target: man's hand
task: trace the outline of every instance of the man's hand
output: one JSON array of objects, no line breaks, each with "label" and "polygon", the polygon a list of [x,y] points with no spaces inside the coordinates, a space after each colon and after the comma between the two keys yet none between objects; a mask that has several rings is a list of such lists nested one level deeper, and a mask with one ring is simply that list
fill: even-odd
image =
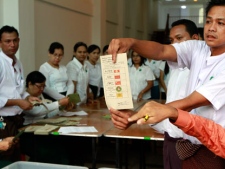
[{"label": "man's hand", "polygon": [[176,120],[178,116],[178,112],[175,108],[168,105],[164,105],[153,101],[146,103],[140,111],[128,119],[129,122],[137,121],[137,124],[154,124],[159,122],[167,118],[171,118],[170,119],[175,121]]},{"label": "man's hand", "polygon": [[117,52],[118,53],[126,53],[131,47],[133,43],[134,39],[128,38],[123,38],[119,39],[112,39],[112,40],[109,45],[108,52],[110,54],[112,54],[112,59],[114,64],[116,61]]},{"label": "man's hand", "polygon": [[110,108],[111,118],[113,123],[115,127],[123,130],[129,127],[132,123],[128,121],[128,118],[131,117],[131,116],[134,112],[130,110],[121,110],[121,111]]},{"label": "man's hand", "polygon": [[0,142],[0,150],[2,151],[6,151],[12,147],[13,143],[13,138],[15,137],[8,137],[4,139]]},{"label": "man's hand", "polygon": [[27,96],[26,99],[28,101],[32,103],[32,102],[36,101],[41,102],[41,100],[39,98],[31,96]]},{"label": "man's hand", "polygon": [[17,104],[21,109],[26,110],[31,110],[33,107],[32,103],[27,100],[23,99],[19,99],[21,100],[18,100]]}]

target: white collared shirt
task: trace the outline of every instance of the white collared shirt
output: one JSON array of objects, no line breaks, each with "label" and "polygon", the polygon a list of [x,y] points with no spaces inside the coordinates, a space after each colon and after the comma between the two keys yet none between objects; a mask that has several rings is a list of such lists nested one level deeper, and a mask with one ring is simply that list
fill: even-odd
[{"label": "white collared shirt", "polygon": [[[38,120],[55,116],[56,115],[59,113],[59,105],[58,101],[47,103],[45,101],[43,95],[40,95],[39,97],[40,101],[41,99],[44,105],[45,103],[45,106],[41,105],[38,106],[34,106],[31,110],[26,110],[22,112],[25,114],[24,119],[24,123],[22,124],[26,125],[37,122]],[[46,108],[47,106],[47,110]]]},{"label": "white collared shirt", "polygon": [[155,81],[154,82],[154,86],[158,86],[159,84],[158,80],[157,79],[158,77],[159,79],[160,73],[160,67],[163,61],[159,60],[161,61],[153,60],[149,61],[148,58],[145,63],[145,64],[151,68],[152,72],[153,72],[156,79]]},{"label": "white collared shirt", "polygon": [[[204,41],[191,40],[176,44],[172,44],[175,48],[177,53],[178,67],[182,68],[186,67],[190,69],[190,72],[187,87],[187,96],[193,92],[196,91],[202,95],[208,100],[213,104],[209,106],[203,106],[195,109],[191,111],[191,113],[199,115],[212,120],[219,124],[225,128],[225,85],[225,53],[218,56],[211,56],[210,48]],[[191,136],[184,134],[184,138],[189,139],[192,143],[199,144],[200,142],[195,138]],[[169,66],[175,66],[171,61]]]},{"label": "white collared shirt", "polygon": [[[67,67],[67,73],[70,80],[75,81],[77,82],[76,87],[76,91],[79,95],[81,100],[81,103],[86,103],[87,99],[87,90],[89,79],[89,71],[85,62],[83,66],[74,56],[73,60],[68,63],[66,67]],[[80,104],[79,102],[78,104]]]},{"label": "white collared shirt", "polygon": [[[130,80],[130,84],[132,93],[132,98],[135,100],[137,100],[137,98],[140,92],[148,85],[148,81],[154,81],[155,79],[154,75],[152,71],[149,66],[144,65],[140,66],[137,70],[132,64],[131,68],[130,66],[128,67]],[[150,90],[143,94],[143,98],[142,99],[146,100],[150,98],[151,96],[151,92]]]},{"label": "white collared shirt", "polygon": [[24,89],[25,91],[25,83],[24,78],[22,65],[19,60],[15,58],[16,63],[15,63],[14,67],[12,66],[13,60],[7,56],[1,50],[0,55],[0,116],[14,116],[21,113],[22,109],[18,106],[14,106],[4,107],[8,100],[9,99],[25,99],[28,95],[29,94],[25,94]]},{"label": "white collared shirt", "polygon": [[66,92],[66,96],[67,95],[74,93],[74,86],[71,80],[70,81],[67,75],[67,69],[65,66],[61,65],[60,64],[58,69],[51,66],[49,63],[45,62],[45,63],[41,65],[39,70],[46,78],[46,86],[44,90],[45,93],[56,100],[58,100],[64,98],[65,96],[59,93]]},{"label": "white collared shirt", "polygon": [[99,63],[97,63],[94,65],[92,65],[89,61],[85,61],[86,64],[88,68],[89,72],[89,84],[93,85],[94,86],[100,87],[100,85],[102,77],[101,71],[101,67]]}]

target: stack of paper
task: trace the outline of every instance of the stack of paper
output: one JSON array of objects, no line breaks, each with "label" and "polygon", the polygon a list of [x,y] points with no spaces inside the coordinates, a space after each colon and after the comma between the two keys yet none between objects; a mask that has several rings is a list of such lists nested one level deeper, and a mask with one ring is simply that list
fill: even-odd
[{"label": "stack of paper", "polygon": [[47,135],[52,131],[57,129],[58,127],[59,126],[50,125],[46,124],[46,125],[39,128],[34,131],[34,134],[39,135]]}]

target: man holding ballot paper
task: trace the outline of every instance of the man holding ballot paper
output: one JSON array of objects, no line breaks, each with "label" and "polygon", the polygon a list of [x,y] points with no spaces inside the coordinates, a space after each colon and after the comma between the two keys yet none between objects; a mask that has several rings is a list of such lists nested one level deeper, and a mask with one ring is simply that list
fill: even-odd
[{"label": "man holding ballot paper", "polygon": [[[179,100],[163,105],[153,102],[147,103],[139,112],[132,116],[133,111],[119,111],[114,109],[110,109],[112,116],[112,121],[117,128],[123,129],[129,126],[133,122],[137,121],[138,124],[153,124],[169,118],[171,122],[181,128],[186,134],[183,135],[184,140],[177,142],[176,146],[178,155],[183,161],[182,168],[225,168],[225,160],[214,154],[224,157],[224,153],[225,139],[219,134],[224,133],[225,121],[225,100],[223,99],[225,96],[225,46],[225,1],[219,0],[209,2],[206,8],[206,22],[204,28],[204,41],[191,40],[171,45],[164,45],[154,42],[128,38],[120,39],[113,39],[110,44],[108,51],[112,56],[112,62],[116,62],[117,53],[123,53],[131,49],[145,57],[157,60],[167,60],[170,67],[175,68],[173,62],[177,62],[180,68],[186,67],[190,69],[190,75],[187,84],[187,97],[183,99]],[[198,129],[195,125],[197,121]],[[192,147],[190,148],[183,148],[185,147]],[[188,113],[183,111],[188,111]],[[202,145],[203,143],[206,147]]]}]

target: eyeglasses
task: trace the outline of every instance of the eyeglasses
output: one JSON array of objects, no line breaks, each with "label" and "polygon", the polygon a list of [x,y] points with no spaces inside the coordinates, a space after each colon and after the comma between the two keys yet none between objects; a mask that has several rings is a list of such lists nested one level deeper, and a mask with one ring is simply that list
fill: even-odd
[{"label": "eyeglasses", "polygon": [[46,85],[42,85],[34,84],[37,88],[42,89],[43,89],[47,86]]}]

